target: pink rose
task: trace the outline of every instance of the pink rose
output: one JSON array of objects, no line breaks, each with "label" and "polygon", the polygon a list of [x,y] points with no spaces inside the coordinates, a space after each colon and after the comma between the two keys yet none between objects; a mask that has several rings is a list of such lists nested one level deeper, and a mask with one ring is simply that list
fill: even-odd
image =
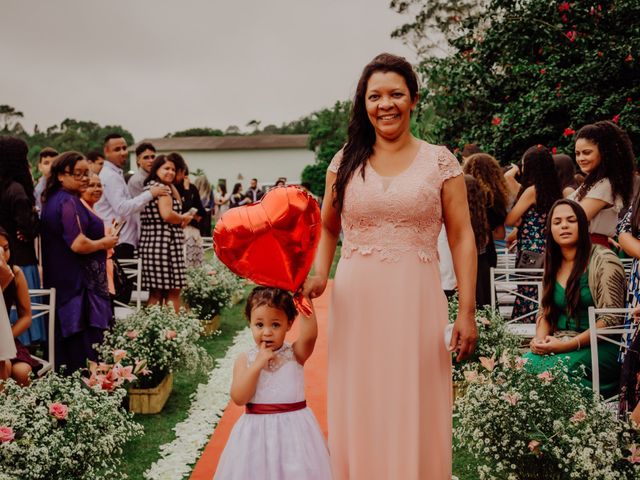
[{"label": "pink rose", "polygon": [[138,331],[136,330],[131,330],[126,333],[127,337],[132,340],[138,337]]},{"label": "pink rose", "polygon": [[550,384],[553,379],[553,377],[551,373],[547,371],[544,372],[538,375],[538,378],[545,384]]},{"label": "pink rose", "polygon": [[575,414],[571,417],[570,421],[575,423],[580,422],[586,419],[587,416],[585,411],[583,410],[579,410],[575,412]]},{"label": "pink rose", "polygon": [[539,441],[535,440],[531,440],[528,445],[528,449],[533,453],[537,455],[540,455],[540,451],[539,449],[540,445],[541,445]]},{"label": "pink rose", "polygon": [[0,427],[0,443],[10,442],[15,439],[15,435],[13,430],[11,427],[1,426]]},{"label": "pink rose", "polygon": [[127,351],[122,349],[116,349],[118,350],[114,350],[113,353],[114,362],[119,362],[126,357],[127,353]]},{"label": "pink rose", "polygon": [[62,403],[54,402],[49,407],[49,413],[54,417],[59,420],[66,420],[68,417],[68,407]]},{"label": "pink rose", "polygon": [[177,332],[173,330],[168,330],[165,335],[166,339],[169,340],[175,339],[177,336]]}]

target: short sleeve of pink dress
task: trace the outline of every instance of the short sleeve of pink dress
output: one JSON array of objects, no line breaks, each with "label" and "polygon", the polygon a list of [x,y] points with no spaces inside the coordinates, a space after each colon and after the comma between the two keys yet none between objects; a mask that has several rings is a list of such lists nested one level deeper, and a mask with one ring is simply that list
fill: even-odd
[{"label": "short sleeve of pink dress", "polygon": [[328,168],[328,170],[334,173],[337,173],[342,159],[343,154],[343,150],[341,148],[334,156]]},{"label": "short sleeve of pink dress", "polygon": [[[346,187],[341,222],[344,236],[333,286],[329,331],[329,373],[328,404],[329,439],[334,479],[379,478],[381,471],[388,477],[409,480],[451,478],[451,407],[451,358],[443,339],[447,320],[447,304],[440,282],[437,249],[437,240],[442,222],[441,188],[446,180],[462,173],[457,160],[446,148],[421,142],[417,155],[407,169],[395,177],[382,177],[367,163],[364,167],[364,179],[360,171],[354,174]],[[328,168],[336,171],[342,155],[336,155]]]}]

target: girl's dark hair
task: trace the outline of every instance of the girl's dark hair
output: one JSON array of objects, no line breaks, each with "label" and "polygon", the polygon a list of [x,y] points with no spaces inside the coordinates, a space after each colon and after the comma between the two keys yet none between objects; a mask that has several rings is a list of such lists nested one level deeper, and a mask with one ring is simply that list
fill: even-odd
[{"label": "girl's dark hair", "polygon": [[80,161],[86,159],[82,153],[74,151],[67,151],[59,155],[53,162],[51,166],[50,173],[45,186],[42,197],[43,202],[46,202],[56,192],[62,188],[62,185],[57,175],[67,172],[73,172],[76,164]]},{"label": "girl's dark hair", "polygon": [[494,208],[498,211],[506,214],[509,196],[508,189],[502,170],[497,160],[489,154],[481,153],[470,155],[466,160],[463,167],[464,173],[472,175],[476,180],[485,197],[486,208]]},{"label": "girl's dark hair", "polygon": [[234,196],[237,192],[238,194],[241,190],[241,186],[242,187],[241,183],[236,183],[233,188],[232,193]]},{"label": "girl's dark hair", "polygon": [[226,195],[227,191],[226,185],[223,183],[219,183],[218,186],[219,187],[221,191],[223,196]]},{"label": "girl's dark hair", "polygon": [[525,189],[533,185],[535,189],[536,198],[535,207],[539,213],[547,213],[555,201],[563,197],[559,179],[556,173],[555,166],[551,153],[547,148],[541,145],[537,145],[528,149],[523,155],[521,172],[523,170],[521,188],[516,200],[520,198]]},{"label": "girl's dark hair", "polygon": [[348,129],[348,135],[347,142],[343,149],[343,157],[338,169],[336,181],[334,186],[335,192],[335,205],[340,213],[343,207],[345,191],[348,183],[355,172],[360,168],[363,180],[365,175],[364,167],[368,159],[372,154],[376,136],[374,128],[369,119],[366,109],[365,96],[369,79],[375,72],[393,72],[403,77],[408,88],[412,100],[416,100],[418,95],[418,79],[411,65],[402,57],[386,53],[382,53],[374,58],[370,63],[365,66],[358,83],[353,101]]},{"label": "girl's dark hair", "polygon": [[187,168],[187,167],[186,163],[184,159],[180,154],[176,152],[172,152],[167,155],[168,159],[173,162],[174,166],[175,166],[176,172],[181,171],[182,171],[186,172]]},{"label": "girl's dark hair", "polygon": [[171,161],[170,155],[165,155],[161,154],[156,157],[153,162],[148,175],[144,181],[144,185],[148,185],[151,181],[155,181],[162,184],[158,176],[158,171],[165,163],[169,162],[173,164],[175,169],[176,166],[172,159]]},{"label": "girl's dark hair", "polygon": [[598,167],[587,175],[576,197],[578,201],[582,200],[591,188],[600,180],[608,178],[611,184],[613,198],[620,197],[626,207],[630,204],[633,191],[633,175],[635,168],[635,159],[632,144],[627,133],[611,121],[600,121],[583,127],[576,133],[576,140],[585,139],[597,145],[600,155],[601,161]]},{"label": "girl's dark hair", "polygon": [[489,239],[489,229],[486,211],[486,200],[477,180],[472,175],[466,174],[464,176],[466,186],[471,222],[475,238],[476,247],[479,251],[485,248]]},{"label": "girl's dark hair", "polygon": [[570,188],[577,189],[578,185],[575,179],[575,168],[574,163],[571,157],[565,154],[556,154],[552,156],[555,166],[561,189]]},{"label": "girl's dark hair", "polygon": [[547,216],[545,258],[543,280],[543,292],[541,302],[541,309],[547,320],[555,327],[561,311],[554,304],[554,293],[557,274],[563,260],[561,249],[554,239],[551,231],[553,212],[559,205],[567,205],[571,207],[577,219],[578,227],[578,240],[573,267],[569,276],[565,290],[568,317],[574,317],[577,311],[580,298],[580,277],[586,270],[589,262],[591,250],[591,241],[589,233],[589,222],[583,209],[577,202],[567,199],[560,199],[553,204]]},{"label": "girl's dark hair", "polygon": [[[9,243],[11,238],[6,230],[2,227],[0,227],[0,237],[4,237]],[[12,257],[10,255],[9,260],[7,263],[11,268],[13,270],[14,265],[12,261]]]},{"label": "girl's dark hair", "polygon": [[29,200],[34,204],[34,187],[28,159],[28,146],[26,142],[18,137],[10,136],[0,136],[0,188],[4,191],[10,183],[15,182],[19,183],[23,188]]},{"label": "girl's dark hair", "polygon": [[245,309],[245,315],[248,321],[251,317],[251,313],[254,309],[264,305],[281,310],[285,313],[290,323],[294,321],[298,313],[294,303],[292,295],[288,292],[281,289],[270,287],[257,287],[252,290],[247,299]]}]

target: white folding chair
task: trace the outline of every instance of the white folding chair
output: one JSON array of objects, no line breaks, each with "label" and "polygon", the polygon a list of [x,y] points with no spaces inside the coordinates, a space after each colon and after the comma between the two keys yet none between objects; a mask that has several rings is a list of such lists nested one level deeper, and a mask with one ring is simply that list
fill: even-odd
[{"label": "white folding chair", "polygon": [[203,247],[204,252],[208,251],[209,250],[213,250],[213,238],[211,237],[202,237]]},{"label": "white folding chair", "polygon": [[630,277],[632,269],[634,258],[621,258],[620,260],[624,268],[627,280],[628,282]]},{"label": "white folding chair", "polygon": [[[622,339],[628,335],[633,335],[638,326],[633,322],[629,325],[619,325],[610,327],[596,328],[597,315],[614,315],[622,317],[622,322],[628,314],[633,314],[633,308],[604,308],[598,309],[592,306],[588,310],[589,323],[590,343],[589,347],[591,352],[593,390],[596,395],[600,395],[600,386],[598,348],[592,348],[597,344],[599,340],[609,342],[617,346],[622,350],[627,350],[627,343]],[[609,402],[616,400],[618,396],[616,395],[605,401]]]},{"label": "white folding chair", "polygon": [[[143,298],[142,285],[141,281],[142,269],[142,259],[139,258],[135,259],[119,259],[118,261],[128,279],[134,279],[135,288],[132,292],[131,299],[136,305],[136,310],[140,309]],[[114,301],[114,304],[120,307],[128,308],[130,306],[118,301]]]},{"label": "white folding chair", "polygon": [[[515,334],[525,337],[533,337],[535,333],[535,322],[537,318],[542,294],[542,285],[543,269],[492,268],[490,270],[491,306],[499,311],[506,320],[507,328]],[[514,304],[517,297],[535,303],[538,307],[533,311],[511,319]],[[523,294],[517,289],[521,286],[531,286],[536,287],[536,295],[532,297]],[[533,322],[524,323],[523,319],[531,318]]]},{"label": "white folding chair", "polygon": [[[54,287],[50,289],[29,289],[29,294],[31,301],[32,319],[47,316],[46,318],[48,337],[48,356],[47,360],[32,355],[32,358],[42,365],[37,375],[41,377],[49,371],[55,370],[55,319],[56,291]],[[37,297],[43,297],[41,300]],[[48,297],[48,303],[46,300]]]}]

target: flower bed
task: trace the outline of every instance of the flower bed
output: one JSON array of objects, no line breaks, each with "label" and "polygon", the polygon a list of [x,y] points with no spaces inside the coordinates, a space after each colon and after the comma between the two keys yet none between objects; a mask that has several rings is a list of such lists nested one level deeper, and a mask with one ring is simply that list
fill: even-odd
[{"label": "flower bed", "polygon": [[121,363],[124,368],[138,366],[141,360],[146,362],[146,368],[134,383],[137,388],[151,388],[157,386],[170,372],[179,368],[188,371],[207,371],[211,364],[211,360],[206,351],[197,343],[202,331],[201,321],[184,311],[177,315],[172,308],[164,308],[156,305],[141,310],[118,322],[110,332],[106,332],[103,344],[97,347],[100,357],[107,362],[113,360]]},{"label": "flower bed", "polygon": [[212,319],[221,312],[223,308],[228,307],[244,297],[244,281],[233,273],[218,260],[214,259],[211,263],[200,267],[192,268],[187,271],[187,285],[182,291],[182,299],[199,319],[207,321]]},{"label": "flower bed", "polygon": [[525,366],[525,359],[510,355],[504,355],[498,360],[482,357],[480,368],[467,367],[464,373],[468,383],[466,394],[457,401],[460,422],[454,433],[460,445],[469,449],[479,463],[478,472],[481,479],[625,479],[640,478],[640,453],[636,446],[638,435],[626,424],[617,420],[604,403],[572,378],[561,364],[541,374],[530,373]]},{"label": "flower bed", "polygon": [[142,434],[142,427],[133,421],[131,415],[121,408],[122,400],[126,393],[125,389],[115,389],[111,393],[98,388],[88,388],[81,379],[80,372],[66,378],[50,372],[27,388],[22,388],[11,381],[6,382],[0,397],[0,478],[16,480],[58,480],[67,479],[94,480],[127,478],[119,469],[123,446],[131,439]]}]

